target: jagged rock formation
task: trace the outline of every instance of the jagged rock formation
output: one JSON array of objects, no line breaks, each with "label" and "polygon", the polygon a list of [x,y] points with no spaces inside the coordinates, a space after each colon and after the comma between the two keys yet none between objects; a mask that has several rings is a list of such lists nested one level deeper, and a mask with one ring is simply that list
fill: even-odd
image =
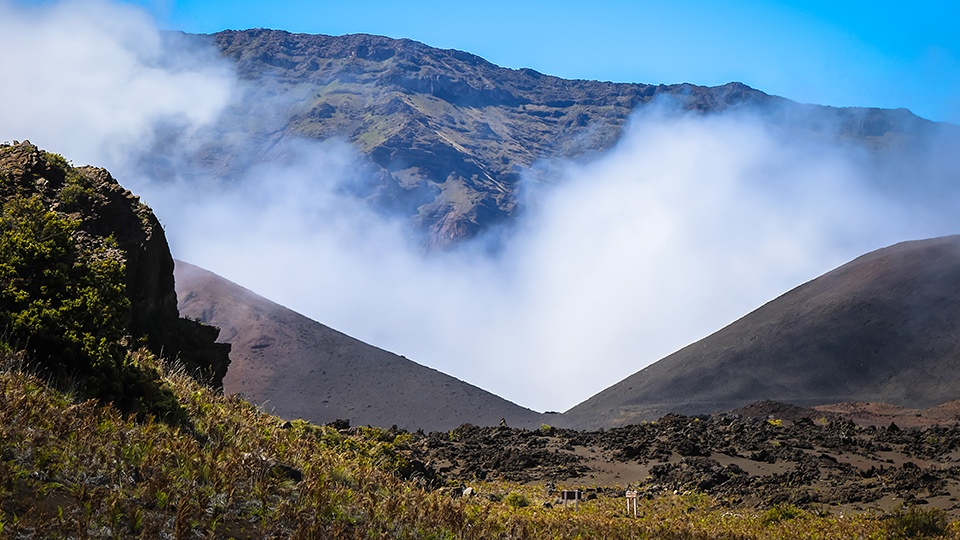
[{"label": "jagged rock formation", "polygon": [[510,426],[531,428],[539,425],[543,416],[455,378],[352,338],[267,300],[219,276],[178,260],[176,270],[181,313],[223,328],[223,339],[233,343],[231,367],[224,381],[224,392],[239,395],[285,418],[302,418],[321,423],[348,419],[353,425],[398,426],[406,429],[449,430],[462,424],[495,425],[503,418]]},{"label": "jagged rock formation", "polygon": [[[539,164],[550,158],[591,156],[617,142],[631,113],[664,97],[679,109],[701,113],[748,110],[765,116],[788,136],[842,142],[854,141],[886,152],[910,147],[939,128],[905,110],[843,109],[798,104],[736,83],[711,88],[689,84],[655,85],[560,79],[530,70],[501,68],[467,52],[436,49],[415,41],[367,35],[326,36],[257,29],[221,32],[210,37],[225,55],[234,61],[242,78],[257,82],[248,109],[259,110],[262,103],[287,100],[292,104],[282,118],[258,129],[269,146],[287,137],[346,138],[369,157],[381,173],[371,185],[353,187],[381,208],[408,216],[428,234],[427,243],[448,247],[516,214],[521,173],[537,175]],[[245,152],[225,146],[209,149],[205,160],[239,170],[247,166]],[[244,129],[257,122],[247,117]]]},{"label": "jagged rock formation", "polygon": [[957,399],[960,383],[960,235],[940,238],[902,243],[866,254],[777,298],[717,332],[645,368],[564,413],[563,424],[579,427],[622,425],[658,418],[669,412],[692,414],[719,412],[768,398],[805,406],[849,402],[883,402],[919,410]]},{"label": "jagged rock formation", "polygon": [[[229,345],[215,343],[218,329],[179,317],[173,272],[174,264],[162,227],[154,214],[138,197],[122,187],[105,169],[88,166],[73,168],[59,155],[47,153],[27,141],[3,146],[0,158],[0,201],[16,195],[40,195],[46,207],[79,220],[80,226],[77,241],[102,244],[107,237],[114,237],[125,264],[126,290],[131,306],[126,327],[132,339],[146,338],[151,349],[169,358],[178,358],[190,370],[205,382],[220,388],[229,363]],[[68,181],[68,174],[76,172],[80,181]]]}]

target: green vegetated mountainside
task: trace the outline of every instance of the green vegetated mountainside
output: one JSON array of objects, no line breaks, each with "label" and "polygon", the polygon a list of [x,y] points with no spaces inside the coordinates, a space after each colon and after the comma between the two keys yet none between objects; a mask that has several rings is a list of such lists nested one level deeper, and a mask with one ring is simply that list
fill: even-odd
[{"label": "green vegetated mountainside", "polygon": [[[655,85],[568,80],[525,69],[505,69],[466,52],[433,48],[418,42],[367,35],[323,36],[260,29],[217,33],[210,37],[226,57],[234,61],[241,77],[255,83],[246,115],[260,113],[271,119],[259,130],[266,147],[288,137],[347,139],[367,155],[380,173],[372,184],[354,187],[380,208],[408,215],[427,235],[427,243],[448,248],[516,215],[521,175],[537,174],[550,158],[588,158],[616,144],[631,114],[657,102],[699,114],[746,111],[757,114],[787,137],[861,145],[882,161],[894,155],[899,160],[946,128],[902,110],[835,108],[799,104],[735,83],[711,88],[689,84]],[[242,167],[245,151],[224,145],[207,150],[206,161]],[[287,102],[287,106],[266,110],[261,104]],[[950,152],[939,150],[923,159],[939,159]],[[258,123],[249,117],[244,124],[246,130]]]},{"label": "green vegetated mountainside", "polygon": [[920,410],[960,398],[960,235],[902,243],[866,254],[773,300],[717,332],[674,353],[615,384],[566,412],[564,422],[580,428],[622,425],[656,419],[669,412],[696,414],[728,411],[759,400],[770,399],[808,406],[842,402],[883,402]]}]

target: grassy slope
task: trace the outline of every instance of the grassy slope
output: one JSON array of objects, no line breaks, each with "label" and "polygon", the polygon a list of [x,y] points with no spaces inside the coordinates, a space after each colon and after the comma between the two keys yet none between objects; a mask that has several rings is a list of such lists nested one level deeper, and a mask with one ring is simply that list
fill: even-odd
[{"label": "grassy slope", "polygon": [[[190,415],[190,428],[176,428],[152,419],[141,421],[121,415],[114,407],[90,401],[78,402],[19,369],[10,357],[0,377],[0,537],[82,538],[87,537],[184,538],[638,538],[886,538],[892,525],[910,523],[909,515],[895,521],[870,516],[817,516],[789,507],[760,511],[728,511],[704,495],[690,493],[640,501],[640,518],[626,517],[621,497],[604,497],[584,503],[576,513],[570,508],[545,508],[546,495],[541,487],[478,483],[473,486],[483,496],[452,498],[447,490],[425,489],[405,455],[406,435],[365,428],[344,432],[299,421],[287,423],[236,398],[219,395],[179,372],[160,365],[165,379]],[[137,362],[159,365],[151,356],[141,353]],[[955,523],[951,526],[953,537],[960,537]]]}]

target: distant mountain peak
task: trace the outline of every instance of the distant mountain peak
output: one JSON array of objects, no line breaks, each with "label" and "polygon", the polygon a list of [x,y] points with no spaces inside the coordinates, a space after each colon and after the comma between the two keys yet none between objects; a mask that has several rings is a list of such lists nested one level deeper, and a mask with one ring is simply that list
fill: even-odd
[{"label": "distant mountain peak", "polygon": [[[268,138],[305,137],[313,139],[345,138],[367,156],[379,173],[360,195],[376,206],[403,214],[426,236],[426,243],[441,247],[452,246],[518,214],[518,187],[523,174],[542,159],[590,157],[613,146],[620,138],[628,118],[639,109],[665,97],[682,110],[701,114],[745,110],[755,111],[794,136],[829,137],[889,145],[887,132],[896,133],[897,145],[916,136],[920,119],[905,111],[835,109],[797,104],[736,82],[710,88],[688,83],[664,85],[562,79],[527,68],[503,68],[465,51],[435,48],[412,40],[362,34],[337,36],[298,34],[277,30],[224,31],[207,37],[236,65],[240,76],[271,97],[286,95],[294,106],[262,135]],[[242,150],[228,160],[243,168]],[[250,107],[259,99],[253,94]]]}]

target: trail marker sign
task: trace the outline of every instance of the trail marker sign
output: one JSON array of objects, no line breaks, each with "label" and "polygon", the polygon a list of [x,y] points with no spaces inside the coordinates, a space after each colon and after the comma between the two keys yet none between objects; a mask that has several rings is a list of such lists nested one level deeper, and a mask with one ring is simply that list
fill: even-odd
[{"label": "trail marker sign", "polygon": [[626,499],[627,507],[627,513],[629,514],[632,508],[634,518],[637,517],[637,491],[626,491],[625,495]]},{"label": "trail marker sign", "polygon": [[581,497],[581,490],[561,490],[561,498],[566,508],[567,501],[573,501],[574,503],[575,510],[577,510],[579,501]]}]

